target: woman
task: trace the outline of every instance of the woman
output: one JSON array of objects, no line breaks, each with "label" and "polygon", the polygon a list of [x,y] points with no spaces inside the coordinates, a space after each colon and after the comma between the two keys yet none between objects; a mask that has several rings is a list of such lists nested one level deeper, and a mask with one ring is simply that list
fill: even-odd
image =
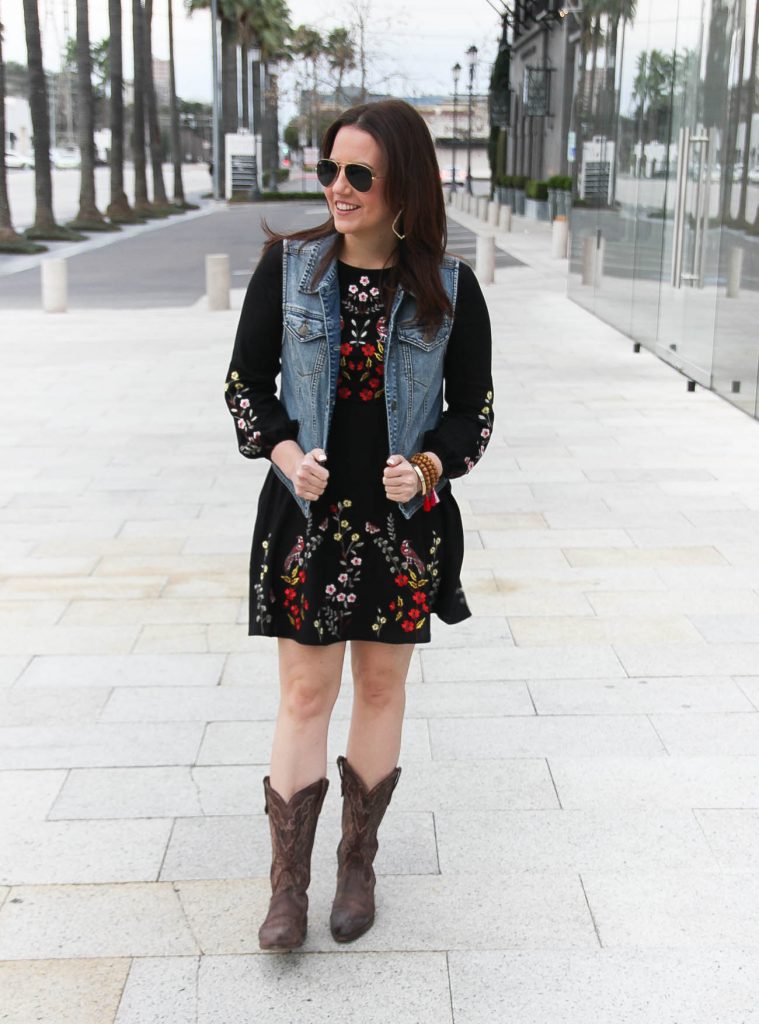
[{"label": "woman", "polygon": [[[472,270],[445,254],[446,218],[434,146],[424,121],[409,104],[390,100],[348,109],[327,130],[317,171],[330,212],[326,223],[282,237],[272,233],[246,293],[225,390],[243,456],[270,458],[272,466],[261,491],[251,553],[249,635],[278,636],[281,693],[269,774],[263,781],[272,842],[271,901],[258,938],[262,949],[290,950],[302,945],[306,934],[311,855],[317,820],[329,784],[326,777],[328,725],[340,684],[346,641],[350,640],[354,696],[347,755],[338,758],[343,797],[342,838],[338,847],[337,889],[329,925],[336,941],[352,941],[373,923],[377,831],[400,775],[399,759],[407,671],[415,643],[429,642],[431,613],[452,624],[470,616],[459,578],[463,555],[463,526],[448,480],[470,470],[486,449],[493,425],[489,316]],[[279,397],[274,381],[281,368]]]}]

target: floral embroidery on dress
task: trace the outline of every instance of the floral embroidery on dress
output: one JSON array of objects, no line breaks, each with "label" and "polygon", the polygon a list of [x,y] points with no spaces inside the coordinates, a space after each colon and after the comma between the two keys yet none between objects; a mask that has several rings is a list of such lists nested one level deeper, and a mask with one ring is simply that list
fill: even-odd
[{"label": "floral embroidery on dress", "polygon": [[379,607],[372,629],[378,637],[389,620],[395,621],[406,634],[424,628],[440,584],[440,574],[438,552],[441,539],[435,530],[432,534],[432,543],[428,553],[430,561],[425,561],[413,548],[408,540],[403,539],[398,547],[393,516],[388,514],[387,527],[387,537],[376,535],[382,532],[379,527],[367,522],[366,527],[373,535],[372,539],[383,554],[394,581],[396,592],[386,609]]},{"label": "floral embroidery on dress", "polygon": [[320,525],[318,534],[312,533],[312,519],[309,513],[306,532],[307,541],[302,535],[298,535],[294,544],[284,561],[281,579],[286,585],[283,594],[283,604],[289,621],[296,631],[300,630],[310,606],[303,590],[308,578],[308,563],[314,552],[324,540],[326,520]]},{"label": "floral embroidery on dress", "polygon": [[485,397],[485,402],[478,416],[478,419],[482,425],[480,431],[476,452],[473,458],[469,456],[464,456],[464,461],[466,465],[466,473],[471,472],[484,453],[489,443],[492,431],[493,421],[492,401],[493,395],[493,390],[488,390]]},{"label": "floral embroidery on dress", "polygon": [[269,570],[268,561],[270,554],[270,547],[271,531],[261,543],[263,552],[258,580],[252,587],[255,599],[255,621],[262,625],[269,625],[272,621],[272,616],[269,605],[274,603],[275,597],[273,593],[269,587],[269,604],[267,604],[266,593],[266,584]]},{"label": "floral embroidery on dress", "polygon": [[339,545],[338,573],[335,580],[326,585],[324,600],[314,621],[314,626],[322,641],[326,633],[333,637],[339,637],[350,620],[353,605],[357,598],[355,589],[360,580],[363,560],[359,553],[364,543],[359,532],[352,528],[346,511],[352,507],[352,501],[347,498],[330,506],[330,517],[324,519],[319,528],[328,531],[330,519],[333,524],[332,540]]},{"label": "floral embroidery on dress", "polygon": [[262,454],[261,431],[256,427],[257,417],[254,413],[249,398],[249,389],[241,382],[237,371],[232,371],[225,385],[225,399],[235,422],[239,445],[239,452],[248,457],[256,457]]},{"label": "floral embroidery on dress", "polygon": [[372,401],[384,395],[384,356],[387,328],[385,316],[376,317],[383,312],[384,307],[378,287],[369,287],[371,281],[367,275],[361,275],[358,284],[353,283],[348,286],[348,296],[341,301],[342,313],[341,319],[342,339],[340,350],[340,372],[337,391],[338,398],[345,399],[358,396],[361,401]]}]

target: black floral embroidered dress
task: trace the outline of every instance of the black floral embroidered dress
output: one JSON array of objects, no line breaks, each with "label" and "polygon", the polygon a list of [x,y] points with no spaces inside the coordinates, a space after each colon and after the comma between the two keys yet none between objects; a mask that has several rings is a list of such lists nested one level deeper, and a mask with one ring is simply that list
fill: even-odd
[{"label": "black floral embroidered dress", "polygon": [[[271,469],[262,487],[253,537],[250,567],[249,635],[285,636],[307,644],[323,644],[350,639],[402,643],[429,642],[431,612],[450,624],[471,616],[459,581],[464,549],[461,516],[449,486],[442,490],[440,503],[407,519],[385,494],[381,479],[389,452],[384,387],[384,359],[387,334],[379,270],[364,270],[338,262],[341,309],[340,377],[327,447],[329,483],[307,519]],[[269,456],[273,447],[284,438],[297,439],[297,428],[274,395],[274,380],[279,369],[282,322],[281,243],[264,256],[250,283],[242,312],[226,387],[226,400],[235,419],[240,450],[250,457]],[[425,448],[440,455],[447,476],[459,476],[471,469],[487,447],[493,422],[489,323],[483,297],[470,269],[462,264],[454,327],[446,356],[447,370],[455,367],[468,341],[462,336],[455,345],[462,292],[472,295],[471,313],[479,331],[468,340],[482,364],[469,373],[465,364],[458,382],[470,397],[457,414],[446,371],[448,411],[439,428],[427,434]]]}]

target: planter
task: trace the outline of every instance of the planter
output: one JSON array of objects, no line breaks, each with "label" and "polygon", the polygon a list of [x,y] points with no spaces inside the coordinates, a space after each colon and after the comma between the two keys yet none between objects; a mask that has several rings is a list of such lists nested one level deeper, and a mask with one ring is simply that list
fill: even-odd
[{"label": "planter", "polygon": [[558,194],[562,196],[564,207],[563,211],[565,216],[569,218],[572,206],[572,194],[571,190],[563,190]]},{"label": "planter", "polygon": [[514,203],[513,212],[517,215],[523,216],[525,213],[525,195],[523,189],[514,188],[513,191]]},{"label": "planter", "polygon": [[503,205],[509,205],[513,211],[514,205],[514,191],[513,187],[507,187],[503,189],[504,195]]},{"label": "planter", "polygon": [[541,221],[550,221],[549,210],[549,204],[547,200],[537,200],[526,198],[524,215],[531,219]]},{"label": "planter", "polygon": [[504,204],[506,201],[505,197],[506,189],[500,186],[495,189],[495,197],[499,203]]}]

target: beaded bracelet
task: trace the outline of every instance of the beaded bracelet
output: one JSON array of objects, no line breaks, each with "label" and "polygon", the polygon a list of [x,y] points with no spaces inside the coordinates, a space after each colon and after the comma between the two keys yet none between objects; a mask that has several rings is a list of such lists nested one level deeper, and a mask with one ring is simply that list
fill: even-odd
[{"label": "beaded bracelet", "polygon": [[417,452],[409,460],[414,467],[420,469],[426,484],[426,491],[421,492],[425,495],[423,506],[425,511],[429,511],[434,506],[439,503],[439,498],[434,488],[441,477],[434,462],[426,453],[421,452]]}]

